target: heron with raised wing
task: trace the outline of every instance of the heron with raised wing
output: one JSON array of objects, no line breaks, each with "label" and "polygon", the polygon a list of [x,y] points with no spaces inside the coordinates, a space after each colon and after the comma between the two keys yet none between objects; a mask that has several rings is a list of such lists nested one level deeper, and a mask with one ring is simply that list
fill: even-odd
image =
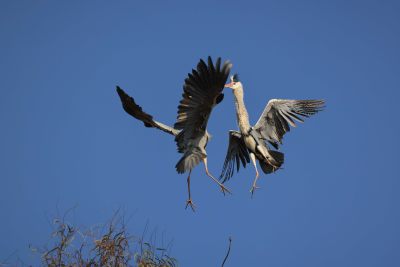
[{"label": "heron with raised wing", "polygon": [[229,140],[228,149],[220,179],[224,183],[233,176],[235,168],[238,172],[241,164],[245,167],[252,161],[256,174],[250,191],[252,195],[257,188],[257,181],[259,177],[256,160],[258,160],[263,172],[267,174],[272,173],[279,169],[284,162],[284,154],[278,151],[271,149],[268,144],[272,145],[275,149],[279,149],[279,146],[282,142],[284,134],[290,131],[290,126],[295,127],[297,122],[304,122],[303,119],[315,114],[323,109],[324,105],[324,100],[301,100],[271,99],[266,106],[263,112],[255,125],[251,126],[249,121],[249,117],[244,102],[244,97],[243,86],[237,74],[231,76],[231,82],[224,86],[233,90],[237,121],[239,127],[239,131],[229,130]]},{"label": "heron with raised wing", "polygon": [[117,86],[117,91],[120,97],[124,110],[133,117],[143,122],[145,126],[159,129],[174,136],[177,146],[178,152],[184,154],[175,166],[178,173],[189,173],[187,179],[188,199],[186,203],[186,209],[189,205],[194,212],[195,207],[191,197],[190,182],[191,172],[200,162],[204,163],[206,175],[216,182],[224,194],[231,192],[208,171],[206,147],[211,135],[207,132],[207,125],[212,109],[223,100],[224,96],[222,92],[229,75],[232,65],[229,61],[225,61],[221,67],[221,58],[218,58],[214,66],[211,57],[208,57],[208,66],[202,59],[198,64],[196,70],[192,68],[192,71],[184,81],[182,99],[178,107],[178,111],[177,120],[173,127],[164,124],[154,120],[152,116],[142,110],[140,106],[136,104],[134,99],[124,92],[121,88]]}]

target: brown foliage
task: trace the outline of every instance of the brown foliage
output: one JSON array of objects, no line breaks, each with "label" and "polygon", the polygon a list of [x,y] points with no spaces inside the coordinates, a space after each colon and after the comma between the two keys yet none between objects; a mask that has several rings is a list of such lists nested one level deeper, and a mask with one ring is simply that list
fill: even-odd
[{"label": "brown foliage", "polygon": [[[44,248],[38,249],[31,247],[33,251],[41,253],[42,263],[45,266],[63,267],[66,266],[87,266],[94,267],[101,266],[126,267],[130,266],[147,267],[173,267],[177,265],[177,261],[173,258],[168,256],[167,249],[161,248],[157,248],[149,243],[143,241],[143,237],[139,238],[129,235],[122,220],[117,220],[113,219],[106,227],[106,231],[100,231],[96,227],[83,232],[79,229],[69,224],[63,219],[61,220],[57,219],[53,222],[56,228],[52,235],[54,243],[51,249]],[[136,251],[131,247],[137,247]]]}]

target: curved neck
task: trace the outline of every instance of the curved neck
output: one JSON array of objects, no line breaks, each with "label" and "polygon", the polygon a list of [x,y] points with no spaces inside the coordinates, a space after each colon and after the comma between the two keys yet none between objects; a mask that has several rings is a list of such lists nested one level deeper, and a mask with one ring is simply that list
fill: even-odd
[{"label": "curved neck", "polygon": [[250,129],[249,117],[244,103],[243,88],[238,88],[233,90],[234,97],[236,110],[237,120],[239,128],[241,132],[241,133],[246,134]]}]

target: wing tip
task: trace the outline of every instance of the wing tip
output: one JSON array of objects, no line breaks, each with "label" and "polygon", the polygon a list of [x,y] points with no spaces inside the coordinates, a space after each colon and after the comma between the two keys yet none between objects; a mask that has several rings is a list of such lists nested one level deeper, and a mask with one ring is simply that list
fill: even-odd
[{"label": "wing tip", "polygon": [[116,90],[118,94],[124,93],[123,89],[120,89],[122,88],[118,85],[116,85]]}]

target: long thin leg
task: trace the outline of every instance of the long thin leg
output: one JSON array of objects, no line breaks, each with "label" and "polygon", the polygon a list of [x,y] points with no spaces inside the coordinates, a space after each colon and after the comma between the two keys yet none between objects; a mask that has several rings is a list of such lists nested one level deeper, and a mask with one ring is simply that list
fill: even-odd
[{"label": "long thin leg", "polygon": [[194,213],[195,209],[195,206],[191,198],[190,184],[190,180],[191,170],[189,172],[189,175],[187,179],[188,193],[188,197],[189,197],[187,201],[186,202],[186,210],[188,206],[189,204]]},{"label": "long thin leg", "polygon": [[250,191],[252,195],[253,198],[254,191],[255,189],[259,189],[260,188],[256,186],[257,181],[259,177],[259,173],[257,168],[255,155],[254,153],[250,153],[250,157],[254,166],[256,172],[256,176],[253,182],[253,183],[252,187]]},{"label": "long thin leg", "polygon": [[206,173],[208,177],[209,177],[220,186],[222,192],[225,196],[225,192],[227,192],[231,194],[230,190],[229,190],[222,184],[209,173],[207,165],[207,158],[204,158],[203,160],[205,168]]}]

